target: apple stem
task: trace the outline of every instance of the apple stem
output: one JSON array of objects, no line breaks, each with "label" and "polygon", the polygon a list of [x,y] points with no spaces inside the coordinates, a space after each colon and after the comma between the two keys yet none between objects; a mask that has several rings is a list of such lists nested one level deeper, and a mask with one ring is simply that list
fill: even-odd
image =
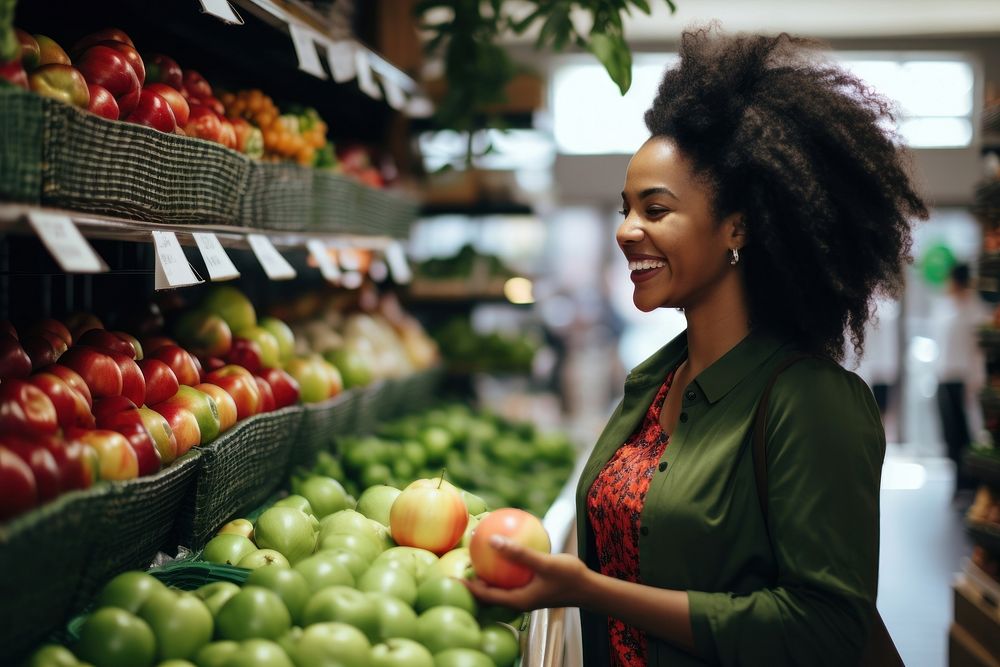
[{"label": "apple stem", "polygon": [[442,486],[445,478],[446,468],[442,468],[442,470],[439,479],[439,483],[437,487],[439,490]]}]

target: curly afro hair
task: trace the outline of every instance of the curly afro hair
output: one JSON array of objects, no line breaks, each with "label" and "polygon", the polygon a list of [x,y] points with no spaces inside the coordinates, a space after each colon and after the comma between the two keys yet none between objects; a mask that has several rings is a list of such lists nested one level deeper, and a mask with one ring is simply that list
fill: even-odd
[{"label": "curly afro hair", "polygon": [[860,356],[873,295],[896,295],[902,286],[904,266],[911,260],[910,223],[915,218],[927,219],[927,208],[910,183],[906,157],[892,131],[893,106],[852,75],[816,57],[822,44],[789,36],[725,36],[712,27],[683,34],[678,65],[667,71],[644,121],[653,135],[672,139],[714,191],[714,210],[719,219],[735,211],[742,214],[748,241],[742,253],[752,323],[792,337],[805,349],[842,360],[848,338]]}]

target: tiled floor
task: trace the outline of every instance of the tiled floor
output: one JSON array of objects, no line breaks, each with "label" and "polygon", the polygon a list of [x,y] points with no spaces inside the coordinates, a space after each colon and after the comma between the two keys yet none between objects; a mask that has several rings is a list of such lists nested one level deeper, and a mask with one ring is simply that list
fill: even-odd
[{"label": "tiled floor", "polygon": [[950,461],[937,458],[906,459],[899,454],[900,448],[890,446],[883,474],[880,576],[878,606],[889,630],[905,662],[908,667],[941,667],[947,665],[947,634],[952,615],[951,582],[971,550],[962,528],[963,511],[951,504],[954,470]]}]

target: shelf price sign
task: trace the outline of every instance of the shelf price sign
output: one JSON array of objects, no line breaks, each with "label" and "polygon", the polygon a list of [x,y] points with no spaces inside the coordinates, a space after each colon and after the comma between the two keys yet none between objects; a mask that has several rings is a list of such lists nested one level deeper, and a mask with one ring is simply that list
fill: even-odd
[{"label": "shelf price sign", "polygon": [[355,52],[355,58],[356,72],[359,88],[366,94],[374,99],[381,99],[382,95],[381,91],[375,79],[369,60],[368,53],[363,49],[357,49]]},{"label": "shelf price sign", "polygon": [[242,25],[245,21],[236,13],[227,0],[200,0],[204,11],[209,14],[213,15],[227,23]]},{"label": "shelf price sign", "polygon": [[326,280],[335,284],[339,284],[341,279],[341,272],[339,267],[326,246],[320,239],[312,239],[307,242],[307,248],[316,261],[321,273]]},{"label": "shelf price sign", "polygon": [[393,241],[385,250],[385,260],[395,280],[398,284],[408,284],[412,279],[412,272],[407,262],[402,244],[397,241]]},{"label": "shelf price sign", "polygon": [[212,233],[194,233],[193,235],[204,260],[211,280],[218,281],[233,279],[241,276],[216,236]]},{"label": "shelf price sign", "polygon": [[327,60],[334,78],[337,83],[344,83],[356,77],[355,50],[354,44],[348,41],[340,41],[330,43],[326,46],[327,56]]},{"label": "shelf price sign", "polygon": [[259,234],[248,234],[247,239],[252,249],[265,272],[271,280],[287,280],[295,278],[296,274],[294,269],[273,245],[267,236]]},{"label": "shelf price sign", "polygon": [[108,271],[108,267],[78,230],[71,218],[65,215],[39,211],[34,211],[28,214],[28,221],[62,270],[68,273],[100,273]]},{"label": "shelf price sign", "polygon": [[160,290],[180,287],[197,284],[203,282],[197,275],[189,263],[177,238],[175,233],[170,231],[152,231],[155,251],[155,265],[154,288]]},{"label": "shelf price sign", "polygon": [[305,26],[292,22],[288,26],[297,57],[300,70],[322,79],[326,79],[327,75],[323,68],[317,51],[316,44],[319,35]]}]

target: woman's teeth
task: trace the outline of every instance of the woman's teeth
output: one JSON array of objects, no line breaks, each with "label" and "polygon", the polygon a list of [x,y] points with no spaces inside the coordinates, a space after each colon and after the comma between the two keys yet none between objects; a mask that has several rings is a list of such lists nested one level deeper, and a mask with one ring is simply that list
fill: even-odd
[{"label": "woman's teeth", "polygon": [[645,270],[659,268],[665,266],[665,262],[658,260],[647,260],[631,261],[627,264],[630,271]]}]

